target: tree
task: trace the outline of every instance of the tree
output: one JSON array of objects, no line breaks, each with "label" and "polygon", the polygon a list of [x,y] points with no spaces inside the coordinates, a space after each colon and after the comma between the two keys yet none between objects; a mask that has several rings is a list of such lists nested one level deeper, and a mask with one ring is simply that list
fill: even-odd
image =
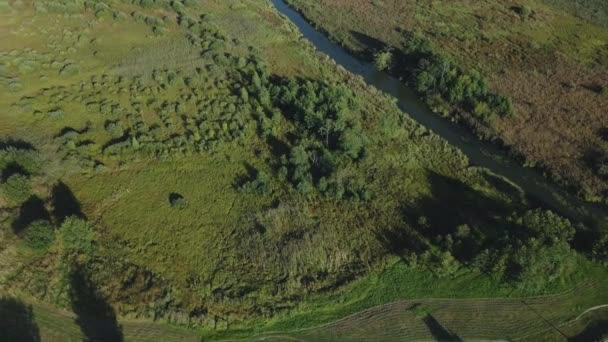
[{"label": "tree", "polygon": [[72,216],[65,219],[59,230],[59,236],[61,240],[64,257],[75,260],[81,257],[88,257],[93,253],[95,244],[96,236],[92,225],[83,219],[73,216]]},{"label": "tree", "polygon": [[12,175],[7,179],[5,183],[1,185],[1,189],[3,194],[7,199],[16,204],[19,204],[24,202],[31,196],[32,192],[30,182],[28,177],[22,174],[17,173]]},{"label": "tree", "polygon": [[306,149],[303,145],[297,145],[291,149],[289,161],[292,169],[292,180],[297,184],[310,178],[310,157]]},{"label": "tree", "polygon": [[527,211],[518,221],[518,224],[524,226],[537,238],[545,244],[550,245],[561,243],[567,243],[572,240],[576,231],[570,222],[570,221],[556,214],[549,210],[536,209]]},{"label": "tree", "polygon": [[349,129],[344,132],[341,137],[340,145],[342,149],[347,155],[353,159],[355,159],[359,157],[363,149],[365,144],[365,140],[362,132],[359,132],[353,129]]},{"label": "tree", "polygon": [[513,262],[511,267],[513,271],[519,287],[534,291],[539,291],[548,284],[553,282],[561,278],[573,270],[575,265],[575,260],[574,253],[567,243],[563,242],[553,245],[545,245],[539,240],[533,239],[528,241],[525,245],[514,254]]},{"label": "tree", "polygon": [[383,71],[391,68],[393,64],[393,54],[391,49],[386,49],[384,50],[379,52],[374,55],[374,64],[377,69],[381,71]]},{"label": "tree", "polygon": [[51,245],[54,240],[55,236],[55,230],[53,226],[49,221],[43,220],[33,221],[25,231],[23,238],[27,245],[31,248],[37,250],[46,250]]}]

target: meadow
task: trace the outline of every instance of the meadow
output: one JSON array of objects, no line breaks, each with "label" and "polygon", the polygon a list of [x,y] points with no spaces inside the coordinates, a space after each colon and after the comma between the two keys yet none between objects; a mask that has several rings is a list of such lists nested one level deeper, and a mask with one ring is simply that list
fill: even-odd
[{"label": "meadow", "polygon": [[[15,330],[22,323],[45,340],[86,339],[129,340],[208,338],[217,340],[246,338],[278,331],[291,335],[296,329],[311,328],[313,338],[345,329],[338,320],[358,312],[397,301],[396,310],[414,300],[464,336],[482,336],[449,316],[461,306],[475,318],[474,309],[493,310],[494,298],[505,305],[504,317],[533,321],[526,332],[543,332],[542,322],[517,298],[538,298],[575,290],[561,306],[540,298],[537,309],[555,308],[550,320],[557,325],[606,300],[603,239],[584,246],[574,242],[588,229],[536,205],[520,188],[486,170],[471,165],[463,154],[401,112],[390,97],[375,90],[314,50],[268,3],[250,0],[205,1],[0,1],[0,67],[2,92],[0,96],[0,285],[2,316],[16,313]],[[422,311],[399,318],[420,326],[428,316]],[[508,336],[507,326],[499,335],[482,335],[489,338]],[[383,313],[373,314],[379,322],[387,321]]]}]

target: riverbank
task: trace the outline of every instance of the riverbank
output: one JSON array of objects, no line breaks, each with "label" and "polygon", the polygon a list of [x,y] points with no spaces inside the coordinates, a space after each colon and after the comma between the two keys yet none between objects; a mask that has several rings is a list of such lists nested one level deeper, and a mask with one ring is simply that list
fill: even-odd
[{"label": "riverbank", "polygon": [[340,65],[351,72],[361,76],[368,83],[396,98],[398,106],[412,118],[445,139],[452,145],[460,149],[476,165],[487,168],[497,174],[505,177],[521,188],[531,197],[574,221],[583,222],[593,226],[604,225],[608,217],[608,210],[605,204],[598,203],[588,203],[562,189],[546,178],[537,170],[524,167],[512,159],[497,146],[485,141],[480,141],[469,131],[464,127],[448,121],[432,113],[424,103],[420,101],[414,91],[408,88],[398,79],[376,69],[373,64],[359,60],[342,47],[333,42],[320,31],[318,31],[299,13],[282,0],[272,0],[273,5],[296,26],[305,38],[312,42],[318,50],[328,55]]},{"label": "riverbank", "polygon": [[[371,58],[374,52],[391,47],[396,53],[402,49],[406,36],[415,31],[418,38],[425,39],[437,46],[436,50],[451,56],[466,68],[479,69],[483,75],[488,75],[492,90],[513,98],[516,116],[496,118],[489,122],[484,122],[467,113],[461,120],[478,129],[478,133],[507,146],[511,154],[528,167],[533,167],[547,173],[551,179],[581,198],[595,202],[602,201],[602,194],[607,184],[596,172],[595,162],[589,159],[589,150],[598,151],[605,145],[599,132],[606,124],[604,116],[589,119],[587,114],[601,112],[608,102],[608,98],[581,87],[564,88],[562,84],[593,83],[603,79],[598,75],[593,82],[581,71],[580,79],[558,83],[561,88],[559,98],[555,99],[554,79],[545,81],[547,91],[529,89],[524,93],[513,93],[513,89],[506,89],[500,75],[509,74],[509,64],[499,66],[504,73],[496,74],[497,66],[489,66],[489,59],[483,51],[473,53],[459,48],[457,37],[446,43],[446,38],[457,33],[449,31],[442,36],[433,35],[434,30],[442,30],[422,22],[415,30],[404,16],[418,23],[421,19],[411,19],[412,13],[406,12],[406,8],[415,12],[414,4],[388,1],[376,7],[368,3],[338,1],[321,5],[317,1],[305,2],[291,0],[287,1],[309,18],[316,27],[357,56]],[[490,10],[490,4],[464,6],[463,13],[455,14],[455,25],[459,25],[469,11],[486,10],[486,21],[493,17],[512,20],[515,14],[508,15],[499,11],[499,6]],[[536,82],[537,73],[532,72],[528,81],[524,79],[508,79],[514,86],[522,89]],[[569,115],[567,120],[563,118],[564,113],[554,107],[559,105],[564,110],[577,113],[576,123],[571,122],[575,116]],[[595,36],[584,35],[585,39],[608,37],[600,28]],[[530,25],[530,21],[518,21],[510,25],[520,31],[520,26]],[[417,16],[433,16],[421,5]],[[477,28],[470,29],[479,34],[491,34],[497,29],[493,27],[479,33]],[[593,70],[600,73],[607,63],[597,62]],[[585,23],[579,30],[585,34],[594,29]],[[448,11],[451,6],[443,6],[429,11]],[[548,11],[554,13],[551,8],[539,7],[537,12]],[[536,56],[539,52],[525,50],[530,56]],[[577,103],[571,100],[573,96],[582,100]],[[552,48],[560,50],[565,43]],[[556,117],[546,117],[554,112]],[[498,49],[495,57],[501,56]],[[500,44],[492,41],[486,44]],[[524,101],[521,96],[529,96]],[[579,139],[586,139],[582,144]],[[377,20],[383,17],[387,20]],[[517,40],[517,44],[524,44]]]}]

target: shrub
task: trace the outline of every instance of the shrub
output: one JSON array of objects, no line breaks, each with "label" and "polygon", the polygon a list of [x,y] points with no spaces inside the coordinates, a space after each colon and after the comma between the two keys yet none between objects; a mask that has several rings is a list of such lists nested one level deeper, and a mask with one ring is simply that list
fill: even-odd
[{"label": "shrub", "polygon": [[187,202],[185,198],[181,195],[176,193],[171,193],[169,196],[169,202],[171,207],[175,209],[185,209],[187,206]]},{"label": "shrub", "polygon": [[53,225],[49,221],[43,220],[38,220],[30,224],[26,229],[23,238],[27,245],[31,248],[37,250],[46,250],[51,245],[55,238],[55,233]]},{"label": "shrub", "polygon": [[60,76],[65,77],[70,77],[75,75],[79,73],[79,66],[75,64],[72,63],[64,65],[60,70],[59,73]]},{"label": "shrub", "polygon": [[376,68],[381,71],[386,70],[391,68],[393,64],[393,55],[392,50],[388,49],[377,53],[374,56],[374,63]]},{"label": "shrub", "polygon": [[22,90],[23,88],[23,86],[21,82],[17,81],[13,81],[9,83],[8,86],[9,91],[13,92],[17,92]]},{"label": "shrub", "polygon": [[519,9],[519,13],[523,19],[525,19],[529,18],[532,14],[533,12],[531,8],[526,5],[522,5]]},{"label": "shrub", "polygon": [[94,250],[95,234],[93,227],[86,221],[80,218],[74,216],[70,216],[64,221],[59,230],[59,235],[62,241],[63,253],[65,257],[76,257],[79,255],[84,255],[88,256],[92,254]]},{"label": "shrub", "polygon": [[118,122],[108,122],[105,127],[106,131],[111,134],[113,138],[119,138],[123,136],[124,134],[124,130],[120,121],[116,121]]},{"label": "shrub", "polygon": [[31,185],[27,176],[20,174],[15,174],[10,176],[2,186],[2,192],[7,199],[15,203],[22,203],[30,197],[32,193]]}]

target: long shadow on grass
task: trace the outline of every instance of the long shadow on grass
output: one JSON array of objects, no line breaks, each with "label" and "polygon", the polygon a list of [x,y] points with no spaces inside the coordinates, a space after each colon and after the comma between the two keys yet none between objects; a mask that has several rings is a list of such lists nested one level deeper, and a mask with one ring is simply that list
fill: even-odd
[{"label": "long shadow on grass", "polygon": [[434,337],[436,341],[462,341],[462,339],[457,335],[451,332],[440,324],[431,314],[428,314],[422,319]]},{"label": "long shadow on grass", "polygon": [[[390,252],[399,255],[423,251],[428,241],[435,242],[439,236],[459,236],[459,244],[454,249],[456,258],[463,262],[467,262],[487,243],[500,240],[504,234],[505,218],[516,210],[513,205],[501,200],[494,198],[474,189],[462,182],[430,171],[427,175],[431,190],[431,195],[421,199],[413,206],[408,206],[403,209],[403,214],[406,223],[404,227],[386,229],[379,234],[379,239]],[[465,237],[462,228],[465,224],[468,230]],[[517,227],[510,227],[510,231],[515,232]]]},{"label": "long shadow on grass", "polygon": [[97,291],[84,272],[80,269],[72,271],[70,280],[71,286],[70,297],[73,311],[77,315],[76,322],[80,328],[85,338],[85,341],[123,341],[122,328],[118,323],[113,309]]},{"label": "long shadow on grass", "polygon": [[86,218],[82,212],[80,204],[69,187],[64,182],[59,182],[52,188],[52,204],[53,210],[52,214],[58,225],[61,225],[67,217],[74,216],[81,218]]},{"label": "long shadow on grass", "polygon": [[16,235],[20,235],[23,231],[26,228],[35,221],[40,220],[50,221],[50,215],[45,206],[43,200],[36,196],[32,196],[25,202],[21,206],[19,210],[19,215],[16,220],[12,224],[12,229]]},{"label": "long shadow on grass", "polygon": [[[397,47],[391,46],[382,41],[372,37],[364,33],[356,31],[350,31],[351,36],[357,40],[359,44],[366,48],[361,52],[355,53],[358,57],[369,61],[373,61],[376,53],[390,47],[393,56],[392,61],[391,73],[398,77],[401,77],[408,80],[412,77],[421,60],[430,57],[430,52],[425,50],[407,52],[400,46]],[[405,39],[414,33],[407,31],[400,31],[404,38]]]},{"label": "long shadow on grass", "polygon": [[35,322],[34,315],[31,307],[14,298],[0,298],[0,340],[7,341],[36,342],[41,341],[38,327]]},{"label": "long shadow on grass", "polygon": [[9,177],[18,174],[26,176],[30,175],[27,170],[25,170],[22,166],[15,162],[10,162],[1,170],[0,177],[0,181],[3,183],[7,181]]},{"label": "long shadow on grass", "polygon": [[576,335],[569,338],[568,339],[569,342],[575,342],[598,341],[604,341],[608,336],[608,320],[598,320],[589,324],[583,331]]}]

